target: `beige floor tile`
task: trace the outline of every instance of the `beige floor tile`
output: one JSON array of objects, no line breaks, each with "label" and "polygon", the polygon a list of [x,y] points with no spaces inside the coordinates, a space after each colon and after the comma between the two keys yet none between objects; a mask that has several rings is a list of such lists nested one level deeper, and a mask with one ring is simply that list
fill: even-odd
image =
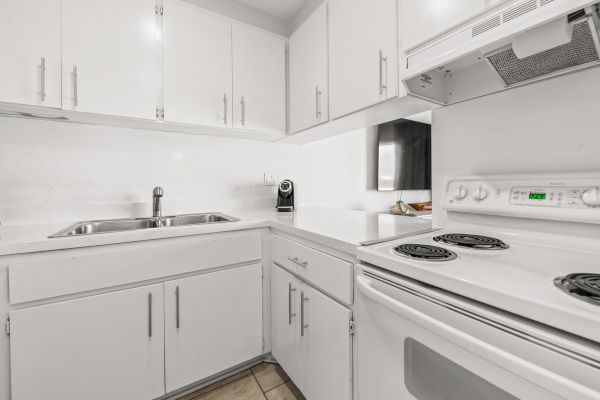
[{"label": "beige floor tile", "polygon": [[262,363],[252,368],[252,372],[253,372],[260,386],[264,392],[266,392],[271,389],[282,384],[283,383],[289,381],[289,377],[287,375],[280,366],[276,364],[266,363]]},{"label": "beige floor tile", "polygon": [[290,381],[289,381],[265,393],[267,400],[305,400],[305,397],[301,393],[297,387]]},{"label": "beige floor tile", "polygon": [[252,373],[249,369],[240,372],[229,377],[198,390],[183,397],[177,400],[194,400],[202,395],[225,385],[232,382],[237,380],[243,377],[251,374]]},{"label": "beige floor tile", "polygon": [[198,397],[193,400],[264,400],[265,398],[256,380],[252,374],[244,377],[219,388],[218,388]]}]

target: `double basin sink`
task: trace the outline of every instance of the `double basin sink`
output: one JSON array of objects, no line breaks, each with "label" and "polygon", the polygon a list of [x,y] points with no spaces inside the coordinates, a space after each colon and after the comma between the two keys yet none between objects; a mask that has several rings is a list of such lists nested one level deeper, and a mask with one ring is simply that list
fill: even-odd
[{"label": "double basin sink", "polygon": [[190,214],[160,217],[154,217],[131,219],[120,219],[89,221],[78,222],[48,237],[50,238],[69,237],[76,236],[127,231],[148,229],[166,227],[171,227],[193,225],[199,225],[240,221],[239,219],[220,213],[202,213],[200,214]]}]

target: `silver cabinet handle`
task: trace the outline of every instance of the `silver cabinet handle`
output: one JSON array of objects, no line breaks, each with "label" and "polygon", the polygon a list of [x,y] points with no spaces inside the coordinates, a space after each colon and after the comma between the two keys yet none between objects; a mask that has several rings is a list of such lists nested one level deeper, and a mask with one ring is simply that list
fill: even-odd
[{"label": "silver cabinet handle", "polygon": [[293,324],[292,323],[292,318],[296,316],[296,314],[292,312],[292,293],[296,291],[296,289],[292,287],[292,283],[289,283],[288,290],[288,313],[289,325]]},{"label": "silver cabinet handle", "polygon": [[304,334],[304,330],[309,327],[308,324],[304,324],[305,318],[305,311],[304,313],[305,308],[304,305],[305,301],[309,301],[308,300],[307,296],[306,298],[303,291],[301,293],[301,324],[300,322],[301,330],[301,335],[303,338]]},{"label": "silver cabinet handle", "polygon": [[322,114],[321,109],[321,98],[322,92],[320,91],[318,86],[316,86],[316,93],[315,91],[316,99],[316,118],[317,120],[320,119]]},{"label": "silver cabinet handle", "polygon": [[384,70],[383,66],[385,62],[386,72],[386,82],[387,80],[387,56],[384,56],[382,50],[379,50],[379,75],[380,95],[384,95],[384,90],[387,90],[387,84],[384,84],[384,80],[383,76]]},{"label": "silver cabinet handle", "polygon": [[76,64],[75,66],[74,64],[72,73],[73,81],[73,105],[74,107],[78,107],[78,72]]},{"label": "silver cabinet handle", "polygon": [[179,286],[177,286],[175,291],[176,301],[176,329],[179,329],[180,327],[180,290]]},{"label": "silver cabinet handle", "polygon": [[148,296],[148,335],[151,339],[152,335],[152,293],[149,293]]},{"label": "silver cabinet handle", "polygon": [[41,57],[40,67],[40,71],[41,75],[40,76],[41,96],[40,95],[41,102],[44,102],[46,98],[46,64],[45,57]]},{"label": "silver cabinet handle", "polygon": [[307,268],[308,266],[308,262],[306,261],[301,261],[299,258],[295,257],[287,257],[287,259],[300,266],[304,268]]},{"label": "silver cabinet handle", "polygon": [[224,107],[224,118],[223,118],[225,126],[227,124],[228,116],[228,104],[227,95],[228,94],[224,93],[223,101]]},{"label": "silver cabinet handle", "polygon": [[241,103],[241,122],[242,126],[245,126],[245,108],[246,104],[244,96],[243,97],[242,95],[240,105]]}]

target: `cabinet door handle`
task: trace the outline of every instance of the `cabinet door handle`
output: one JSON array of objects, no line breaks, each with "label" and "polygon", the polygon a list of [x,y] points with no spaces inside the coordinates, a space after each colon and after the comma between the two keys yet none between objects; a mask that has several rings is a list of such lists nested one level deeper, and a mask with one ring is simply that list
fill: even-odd
[{"label": "cabinet door handle", "polygon": [[309,325],[304,323],[305,321],[305,309],[304,305],[305,301],[309,301],[308,300],[307,296],[306,298],[303,291],[301,293],[301,325],[300,323],[301,329],[301,338],[302,336],[303,338],[305,329],[309,327]]},{"label": "cabinet door handle", "polygon": [[318,86],[316,86],[316,93],[315,91],[316,97],[316,119],[319,120],[322,114],[321,109],[321,98],[322,92],[320,91]]},{"label": "cabinet door handle", "polygon": [[176,329],[179,329],[180,327],[180,290],[179,286],[177,286],[175,291],[176,301]]},{"label": "cabinet door handle", "polygon": [[[380,95],[384,95],[384,90],[387,90],[387,84],[384,84],[384,80],[383,76],[384,70],[384,64],[385,62],[386,72],[387,70],[387,56],[384,56],[382,50],[379,50],[379,75]],[[387,71],[386,73],[386,82],[387,80]]]},{"label": "cabinet door handle", "polygon": [[289,325],[293,324],[292,323],[292,317],[294,317],[297,315],[294,313],[292,313],[292,293],[296,291],[296,289],[292,287],[292,285],[293,284],[289,283],[288,290],[288,307]]},{"label": "cabinet door handle", "polygon": [[41,72],[40,79],[41,94],[40,96],[41,102],[44,102],[46,98],[46,64],[45,57],[41,57],[40,68],[40,74]]},{"label": "cabinet door handle", "polygon": [[78,72],[76,64],[75,66],[74,64],[72,73],[73,81],[73,105],[74,107],[78,107]]},{"label": "cabinet door handle", "polygon": [[245,112],[246,104],[244,96],[242,96],[241,99],[240,103],[241,105],[241,122],[242,126],[245,126]]},{"label": "cabinet door handle", "polygon": [[149,293],[148,296],[148,335],[151,339],[152,335],[152,293]]},{"label": "cabinet door handle", "polygon": [[224,123],[226,126],[228,119],[228,104],[227,95],[228,94],[224,93],[223,101],[224,107],[224,116],[223,121],[224,119]]},{"label": "cabinet door handle", "polygon": [[299,258],[295,257],[287,257],[287,259],[300,266],[303,268],[307,268],[308,266],[308,262],[306,261],[301,261]]}]

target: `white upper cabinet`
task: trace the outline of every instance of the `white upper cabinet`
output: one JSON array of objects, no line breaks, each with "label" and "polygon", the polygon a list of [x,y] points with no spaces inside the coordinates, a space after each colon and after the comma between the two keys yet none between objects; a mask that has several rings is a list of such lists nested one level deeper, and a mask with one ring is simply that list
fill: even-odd
[{"label": "white upper cabinet", "polygon": [[231,22],[205,12],[199,8],[184,2],[174,0],[164,2],[163,36],[164,74],[164,121],[210,126],[232,127],[232,85]]},{"label": "white upper cabinet", "polygon": [[172,281],[165,283],[165,344],[166,388],[170,392],[255,358],[262,354],[262,269],[260,263]]},{"label": "white upper cabinet", "polygon": [[286,131],[286,40],[279,36],[245,25],[233,23],[233,127],[243,129],[281,133]]},{"label": "white upper cabinet", "polygon": [[330,72],[330,116],[335,119],[394,97],[398,95],[398,54],[397,9],[396,0],[329,0]]},{"label": "white upper cabinet", "polygon": [[328,89],[327,70],[328,66],[327,29],[327,4],[324,3],[289,37],[289,81],[290,131],[294,133],[328,121]]},{"label": "white upper cabinet", "polygon": [[411,0],[400,0],[401,4],[401,46],[403,50],[408,50],[427,41],[449,29],[465,21],[479,13],[484,11],[489,7],[507,0],[421,0],[417,1]]},{"label": "white upper cabinet", "polygon": [[147,119],[155,119],[160,87],[160,32],[157,28],[157,16],[155,10],[155,0],[106,0],[102,1],[88,0],[62,0],[62,51],[63,61],[62,70],[63,96],[62,105],[63,109],[110,115]]},{"label": "white upper cabinet", "polygon": [[1,8],[0,17],[0,46],[3,56],[0,66],[0,101],[5,102],[61,108],[60,76],[61,72],[60,13],[60,0],[1,0],[0,4]]},{"label": "white upper cabinet", "polygon": [[69,400],[100,400],[113,399],[148,400],[164,395],[164,344],[163,285],[159,284],[22,309],[10,312],[11,333],[10,338],[12,400],[52,399]]}]

